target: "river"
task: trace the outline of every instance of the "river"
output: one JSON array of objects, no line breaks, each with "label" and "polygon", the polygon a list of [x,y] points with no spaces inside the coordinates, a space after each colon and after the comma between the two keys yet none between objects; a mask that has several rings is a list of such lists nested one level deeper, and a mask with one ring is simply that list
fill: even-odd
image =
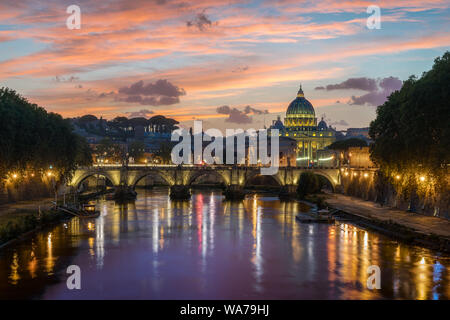
[{"label": "river", "polygon": [[[190,202],[172,202],[168,196],[168,189],[156,188],[152,190],[139,190],[137,201],[127,205],[117,205],[112,201],[100,200],[96,203],[101,211],[100,218],[88,220],[75,218],[37,233],[29,238],[0,250],[0,299],[240,299],[448,299],[450,295],[450,258],[430,250],[401,243],[343,221],[330,225],[322,224],[300,224],[295,219],[295,213],[305,209],[299,202],[280,202],[277,197],[261,194],[252,195],[237,203],[224,202],[220,190],[195,191]],[[66,268],[71,265],[78,265],[81,271],[81,290],[68,290],[66,282],[69,276]],[[379,266],[381,273],[381,289],[368,289],[366,284],[368,276],[367,270],[370,265]]]}]

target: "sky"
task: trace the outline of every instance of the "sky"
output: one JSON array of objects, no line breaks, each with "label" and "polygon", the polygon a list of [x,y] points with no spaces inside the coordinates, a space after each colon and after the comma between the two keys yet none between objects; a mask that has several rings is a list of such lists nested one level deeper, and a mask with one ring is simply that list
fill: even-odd
[{"label": "sky", "polygon": [[[278,117],[284,118],[288,104],[294,99],[301,83],[306,98],[314,105],[317,118],[324,117],[327,122],[340,130],[350,127],[365,127],[375,118],[377,105],[382,104],[391,92],[400,88],[402,82],[412,75],[418,76],[431,68],[434,59],[450,49],[450,0],[347,1],[283,0],[240,1],[234,0],[106,0],[98,1],[76,0],[1,0],[0,5],[0,85],[14,89],[32,102],[68,118],[89,114],[109,119],[119,116],[152,116],[158,114],[177,119],[184,126],[191,126],[193,120],[203,120],[203,128],[260,128]],[[374,13],[366,11],[371,4],[380,7],[380,28],[368,28],[367,21]],[[74,23],[72,12],[66,13],[70,4],[80,7],[80,29],[71,29],[66,26]]]}]

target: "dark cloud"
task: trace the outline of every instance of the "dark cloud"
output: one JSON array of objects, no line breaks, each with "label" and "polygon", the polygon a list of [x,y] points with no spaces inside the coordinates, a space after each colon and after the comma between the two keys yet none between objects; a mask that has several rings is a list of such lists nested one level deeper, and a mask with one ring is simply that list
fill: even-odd
[{"label": "dark cloud", "polygon": [[316,87],[315,90],[327,90],[325,91],[348,89],[357,89],[367,91],[369,92],[360,96],[352,96],[348,104],[353,105],[365,105],[378,106],[384,103],[389,95],[393,92],[400,89],[403,83],[399,78],[393,76],[381,79],[376,79],[361,77],[363,78],[351,78],[338,84],[331,84],[324,87]]},{"label": "dark cloud", "polygon": [[359,78],[350,78],[345,81],[338,84],[332,84],[328,85],[325,87],[316,87],[315,90],[328,90],[326,91],[345,89],[357,89],[367,91],[373,91],[377,89],[377,81],[374,79],[363,77]]},{"label": "dark cloud", "polygon": [[380,88],[385,89],[383,90],[393,91],[398,90],[402,87],[403,83],[401,80],[396,77],[391,77],[388,77],[381,80],[379,84]]},{"label": "dark cloud", "polygon": [[104,98],[110,96],[114,96],[115,94],[115,92],[113,91],[109,91],[111,92],[104,92],[99,94],[98,97],[99,98]]},{"label": "dark cloud", "polygon": [[375,92],[371,92],[361,96],[352,96],[350,101],[349,99],[348,104],[351,105],[358,105],[362,106],[368,104],[366,105],[377,106],[383,104],[386,100],[390,93],[386,91],[377,91]]},{"label": "dark cloud", "polygon": [[255,115],[266,114],[268,113],[268,109],[263,111],[258,109],[256,109],[248,105],[242,111],[236,108],[232,108],[226,105],[217,108],[216,113],[229,115],[229,116],[226,120],[227,122],[240,123],[238,124],[251,123],[252,121],[252,117],[251,119],[249,115],[251,114]]},{"label": "dark cloud", "polygon": [[328,125],[333,126],[339,125],[342,126],[349,126],[349,123],[347,121],[343,120],[339,120],[339,121],[332,122]]},{"label": "dark cloud", "polygon": [[180,102],[180,97],[186,94],[185,90],[173,84],[167,80],[160,79],[153,83],[144,84],[142,80],[135,83],[128,87],[119,88],[117,100],[132,103],[138,103],[142,105],[149,105],[153,106],[170,105],[175,104]]},{"label": "dark cloud", "polygon": [[195,18],[191,20],[186,22],[187,27],[195,27],[199,29],[197,30],[204,31],[208,28],[210,28],[214,25],[217,25],[217,22],[213,22],[208,18],[204,12],[200,13],[198,13]]},{"label": "dark cloud", "polygon": [[242,124],[246,123],[250,123],[253,121],[252,120],[245,112],[241,111],[236,108],[229,108],[231,107],[225,105],[217,108],[217,113],[222,114],[226,114],[230,116],[224,121]]},{"label": "dark cloud", "polygon": [[229,106],[223,105],[225,106],[218,107],[216,111],[218,112],[216,113],[223,114],[229,114],[231,112],[231,108]]},{"label": "dark cloud", "polygon": [[386,77],[388,78],[381,79],[378,84],[379,88],[375,91],[373,91],[361,96],[353,96],[349,102],[350,105],[366,105],[377,106],[381,105],[386,101],[388,96],[393,92],[401,89],[403,82],[399,79],[395,77]]},{"label": "dark cloud", "polygon": [[250,68],[247,66],[240,66],[231,71],[234,73],[241,73],[246,71]]},{"label": "dark cloud", "polygon": [[140,111],[128,112],[125,113],[128,114],[130,118],[135,118],[140,117],[149,118],[150,116],[151,115],[155,113],[151,110],[145,109],[141,109]]},{"label": "dark cloud", "polygon": [[79,77],[73,76],[71,76],[67,78],[60,76],[55,76],[54,80],[57,82],[74,82],[79,80]]},{"label": "dark cloud", "polygon": [[256,114],[268,114],[268,110],[260,110],[253,108],[249,105],[244,108],[244,112],[247,114],[251,113]]}]

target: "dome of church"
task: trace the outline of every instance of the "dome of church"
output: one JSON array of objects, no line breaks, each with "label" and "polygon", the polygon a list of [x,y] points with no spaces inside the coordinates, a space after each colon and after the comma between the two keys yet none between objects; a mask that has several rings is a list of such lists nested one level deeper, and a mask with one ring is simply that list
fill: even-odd
[{"label": "dome of church", "polygon": [[294,116],[304,117],[305,114],[308,118],[310,116],[315,117],[315,113],[314,109],[312,105],[304,96],[303,90],[302,89],[300,85],[300,88],[297,94],[297,97],[290,103],[288,108],[286,114],[287,117]]},{"label": "dome of church", "polygon": [[322,117],[322,120],[319,122],[318,127],[319,130],[327,130],[327,128],[328,128],[326,123],[323,119]]}]

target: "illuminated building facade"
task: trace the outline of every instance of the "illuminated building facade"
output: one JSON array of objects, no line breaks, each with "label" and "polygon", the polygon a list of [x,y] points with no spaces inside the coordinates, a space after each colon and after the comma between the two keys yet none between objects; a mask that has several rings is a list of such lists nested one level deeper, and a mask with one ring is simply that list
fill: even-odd
[{"label": "illuminated building facade", "polygon": [[302,166],[321,165],[320,161],[325,161],[320,158],[317,150],[321,150],[333,143],[336,139],[336,131],[330,127],[329,128],[323,118],[318,124],[313,105],[305,98],[301,85],[297,96],[289,105],[286,113],[286,117],[283,124],[279,118],[274,122],[270,128],[279,130],[280,136],[292,138],[297,141],[297,166]]}]

